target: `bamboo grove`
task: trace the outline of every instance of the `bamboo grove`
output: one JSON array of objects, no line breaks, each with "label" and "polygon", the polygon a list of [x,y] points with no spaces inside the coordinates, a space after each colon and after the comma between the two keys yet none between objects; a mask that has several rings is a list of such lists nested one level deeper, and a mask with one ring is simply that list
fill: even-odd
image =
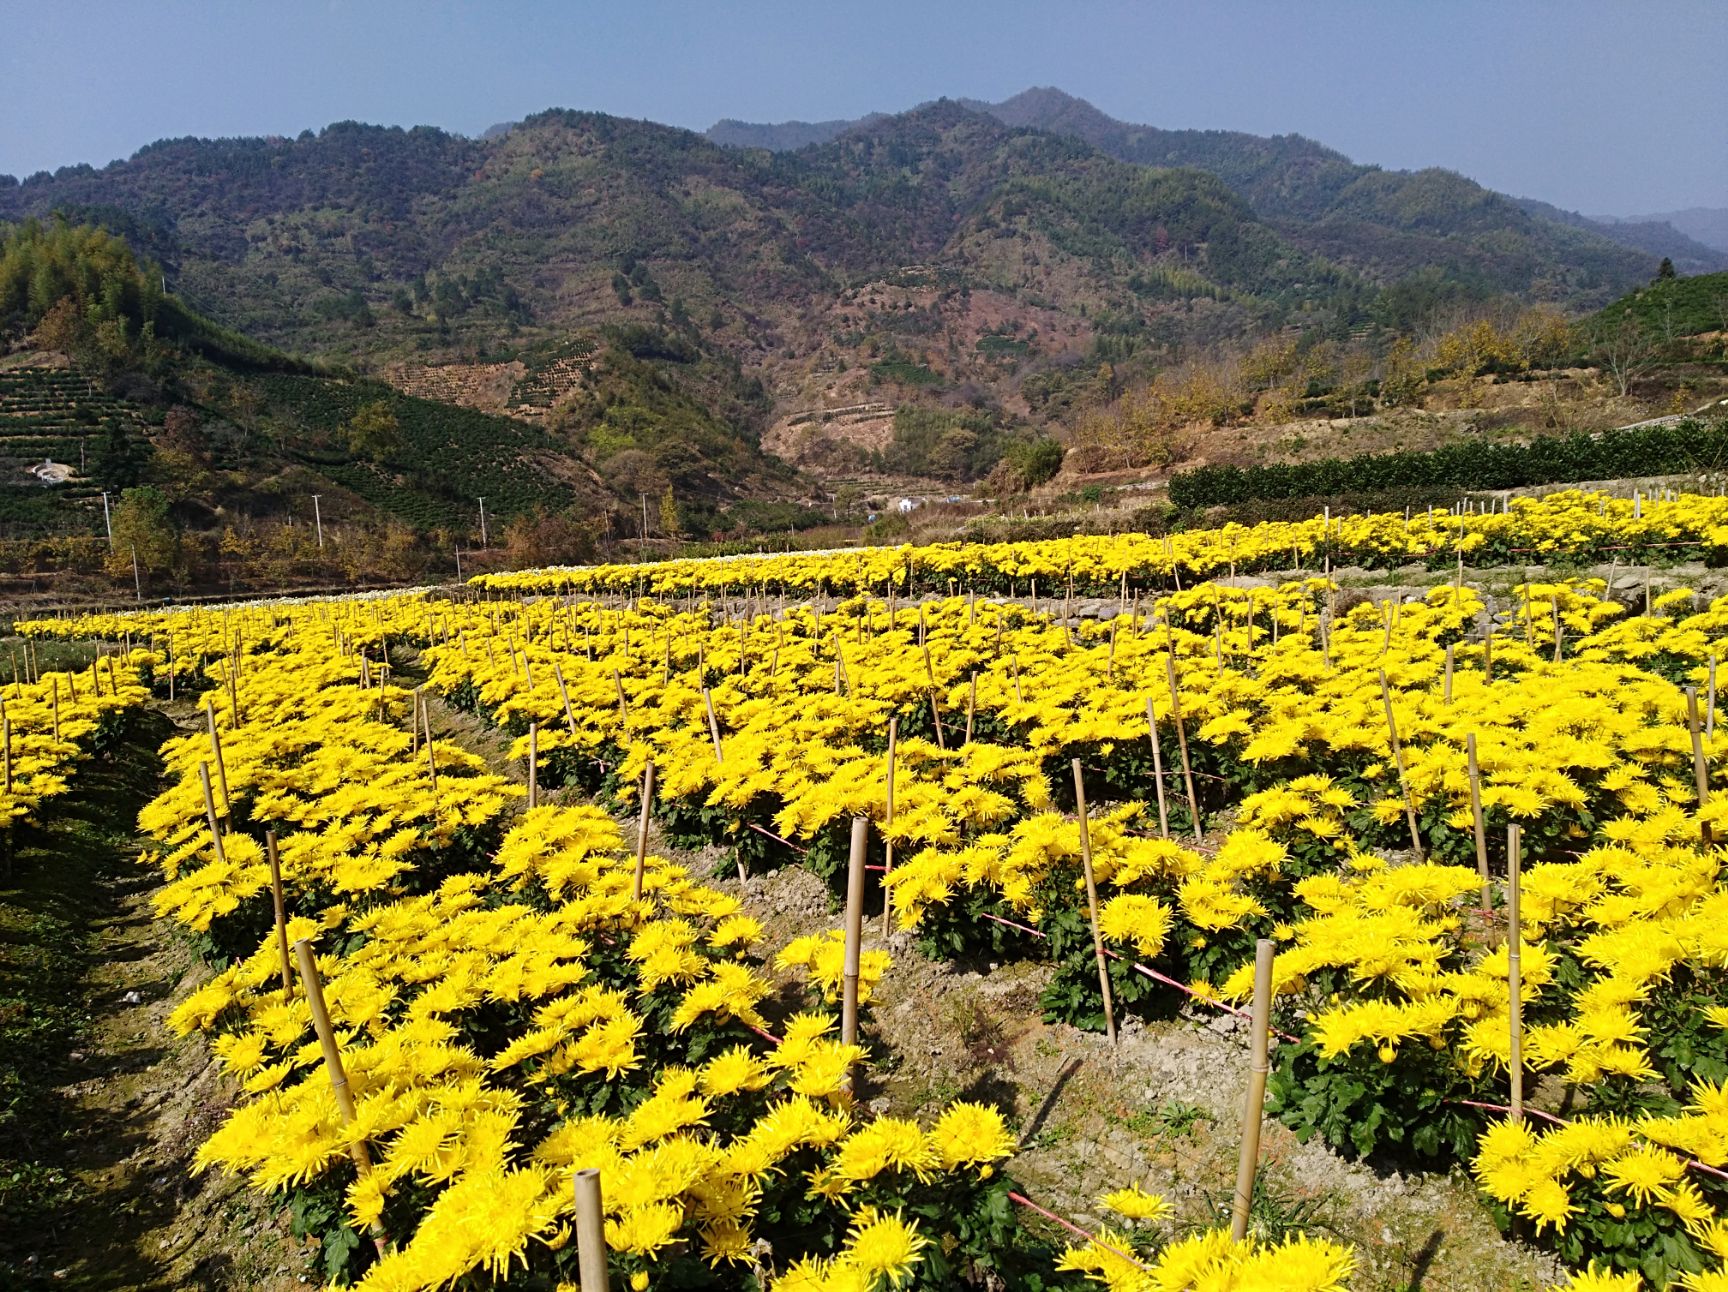
[{"label": "bamboo grove", "polygon": [[[476,1279],[551,1287],[570,1280],[573,1173],[602,1168],[614,1275],[646,1287],[931,1288],[992,1268],[1025,1286],[1131,1289],[1349,1286],[1350,1252],[1320,1237],[1271,1246],[1173,1230],[1165,1203],[1130,1184],[1099,1202],[1116,1220],[1064,1250],[1011,1202],[1014,1135],[997,1109],[960,1102],[926,1125],[868,1113],[850,1094],[871,1048],[840,1037],[838,933],[771,947],[731,886],[633,847],[614,818],[648,806],[672,852],[719,847],[727,876],[801,864],[839,886],[854,818],[871,820],[874,910],[926,954],[1048,959],[1045,1014],[1083,1026],[1246,1003],[1257,939],[1275,942],[1272,1114],[1346,1154],[1471,1171],[1500,1222],[1558,1250],[1580,1288],[1727,1287],[1728,921],[1719,879],[1726,807],[1709,787],[1728,740],[1717,712],[1717,662],[1728,653],[1728,608],[1682,588],[1628,608],[1583,574],[1484,593],[1463,577],[1469,563],[1527,545],[1596,552],[1728,542],[1728,509],[1715,498],[1623,503],[1572,493],[1491,515],[1353,518],[1188,537],[1185,547],[1137,536],[999,548],[808,556],[499,577],[458,600],[420,596],[42,621],[27,632],[128,642],[118,676],[202,702],[200,725],[165,746],[170,783],[141,819],[164,879],[156,905],[195,938],[216,972],[173,1019],[203,1033],[246,1094],[199,1160],[247,1173],[321,1236],[330,1278],[372,1288],[433,1288]],[[1349,598],[1313,564],[1396,547],[1405,534],[1451,573],[1421,597]],[[429,695],[503,730],[527,785],[430,730]],[[353,1096],[349,1115],[334,1094],[289,943],[313,954]],[[1112,598],[1094,618],[1069,613],[1068,577]],[[1207,575],[1276,566],[1290,573],[1249,587]],[[1080,856],[1085,846],[1096,878],[1097,959]],[[869,954],[862,996],[894,971],[886,953]],[[1036,578],[1062,599],[994,596]],[[272,873],[281,875],[285,929],[272,925]]]}]

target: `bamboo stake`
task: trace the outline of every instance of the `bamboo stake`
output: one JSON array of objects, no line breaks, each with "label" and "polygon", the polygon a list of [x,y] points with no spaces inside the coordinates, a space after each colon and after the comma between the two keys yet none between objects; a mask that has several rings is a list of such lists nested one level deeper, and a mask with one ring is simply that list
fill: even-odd
[{"label": "bamboo stake", "polygon": [[[1709,801],[1708,767],[1702,739],[1696,688],[1689,685],[1685,690],[1688,714],[1688,724],[1691,741],[1698,806],[1701,813]],[[1707,847],[1713,844],[1713,833],[1708,823],[1701,826],[1703,843]]]},{"label": "bamboo stake", "polygon": [[1154,770],[1154,780],[1159,816],[1160,837],[1169,840],[1168,810],[1164,782],[1163,762],[1152,697],[1147,696],[1146,707]]},{"label": "bamboo stake", "polygon": [[437,777],[434,746],[430,725],[430,709],[428,704],[422,707],[421,715],[428,761],[428,768],[431,792],[435,798],[437,791]]},{"label": "bamboo stake", "polygon": [[1470,800],[1477,865],[1481,884],[1481,908],[1485,915],[1491,908],[1491,894],[1484,817],[1482,804],[1476,733],[1469,733],[1466,738],[1466,747]]},{"label": "bamboo stake", "polygon": [[225,850],[221,833],[218,827],[218,821],[211,786],[208,764],[201,761],[198,766],[198,772],[206,808],[208,824],[214,840],[214,849],[219,862],[226,864]]},{"label": "bamboo stake", "polygon": [[1088,814],[1080,760],[1076,756],[1071,763],[1074,782],[1083,872],[1088,897],[1088,912],[1100,982],[1107,1033],[1112,1048],[1118,1044],[1113,997],[1099,922],[1099,906],[1090,845]]},{"label": "bamboo stake", "polygon": [[1194,838],[1199,842],[1202,838],[1202,829],[1185,730],[1185,724],[1182,712],[1173,655],[1173,651],[1166,654],[1167,678],[1171,701],[1173,721],[1177,732],[1180,757]]},{"label": "bamboo stake", "polygon": [[[355,1105],[329,1015],[312,947],[306,939],[295,941],[293,948],[302,983],[335,1097],[344,1123],[352,1123],[356,1116]],[[365,1177],[370,1174],[372,1166],[370,1155],[364,1140],[356,1140],[350,1150],[358,1175]]]},{"label": "bamboo stake", "polygon": [[620,719],[622,721],[627,720],[628,714],[628,707],[621,677],[621,672],[615,668],[613,672],[616,688]]},{"label": "bamboo stake", "polygon": [[607,1254],[605,1244],[600,1172],[597,1168],[585,1168],[575,1172],[574,1181],[579,1292],[608,1292]]},{"label": "bamboo stake", "polygon": [[10,719],[5,710],[4,698],[0,695],[0,748],[4,749],[0,756],[0,785],[9,795],[13,790],[11,735]]},{"label": "bamboo stake", "polygon": [[1523,1119],[1522,1028],[1521,1021],[1521,828],[1516,822],[1508,826],[1507,896],[1508,938],[1508,974],[1510,1045],[1509,1064],[1510,1095],[1509,1099],[1510,1115],[1515,1122]]},{"label": "bamboo stake", "polygon": [[645,877],[645,864],[656,774],[654,761],[651,755],[646,762],[642,787],[638,835],[632,889],[632,901],[642,900]]},{"label": "bamboo stake", "polygon": [[1453,698],[1453,688],[1455,657],[1455,649],[1453,644],[1448,644],[1445,653],[1443,699],[1450,704]]},{"label": "bamboo stake", "polygon": [[1717,684],[1717,666],[1718,662],[1716,654],[1712,653],[1709,663],[1705,736],[1713,739],[1716,716]]},{"label": "bamboo stake", "polygon": [[560,664],[555,660],[553,665],[554,675],[570,734],[574,737],[577,733],[577,727],[569,697],[566,683],[562,673]]},{"label": "bamboo stake", "polygon": [[530,811],[535,810],[539,805],[538,778],[538,724],[530,721],[528,735],[527,772],[527,806]]},{"label": "bamboo stake", "polygon": [[841,1044],[847,1046],[856,1045],[859,1013],[858,984],[860,970],[862,910],[869,822],[867,817],[855,816],[852,822],[848,868],[844,931],[844,952],[842,985]]},{"label": "bamboo stake", "polygon": [[973,738],[976,706],[977,674],[975,670],[971,675],[970,679],[965,734],[963,744],[971,745]]},{"label": "bamboo stake", "polygon": [[1419,861],[1425,858],[1425,850],[1422,843],[1418,822],[1408,781],[1405,759],[1396,724],[1389,687],[1385,673],[1383,669],[1378,672],[1391,749],[1397,770],[1414,852]]},{"label": "bamboo stake", "polygon": [[267,830],[266,835],[266,853],[270,871],[274,913],[274,922],[280,956],[284,1003],[292,1001],[292,973],[289,946],[287,938],[285,904],[278,852],[277,836],[274,830]]},{"label": "bamboo stake", "polygon": [[943,750],[947,748],[945,735],[936,692],[933,688],[929,693],[929,701],[936,738],[939,748]]},{"label": "bamboo stake", "polygon": [[882,920],[882,934],[885,939],[891,931],[892,890],[885,881],[894,868],[894,847],[891,834],[895,811],[895,778],[897,755],[897,738],[898,718],[894,717],[889,720],[886,773],[886,798],[883,830],[884,838],[884,908]]},{"label": "bamboo stake", "polygon": [[217,781],[223,806],[223,818],[232,829],[233,818],[224,758],[215,718],[214,705],[206,705],[206,712],[209,737],[214,761],[217,771]]},{"label": "bamboo stake", "polygon": [[1493,648],[1494,624],[1491,616],[1484,639],[1484,679],[1486,683],[1491,683],[1493,679]]},{"label": "bamboo stake", "polygon": [[1248,1090],[1243,1114],[1241,1146],[1232,1212],[1232,1242],[1242,1242],[1246,1236],[1258,1164],[1265,1091],[1269,1072],[1268,1051],[1274,944],[1271,939],[1258,939],[1251,1015],[1252,1051]]},{"label": "bamboo stake", "polygon": [[54,741],[58,742],[60,738],[59,713],[58,674],[51,674],[51,733]]},{"label": "bamboo stake", "polygon": [[718,726],[717,717],[710,690],[706,686],[701,690],[708,724],[717,764],[723,763],[723,751],[720,731]]}]

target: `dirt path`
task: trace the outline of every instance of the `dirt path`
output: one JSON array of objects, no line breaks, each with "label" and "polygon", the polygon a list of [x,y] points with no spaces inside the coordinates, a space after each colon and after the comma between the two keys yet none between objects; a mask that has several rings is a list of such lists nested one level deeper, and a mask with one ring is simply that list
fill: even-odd
[{"label": "dirt path", "polygon": [[160,783],[155,749],[173,730],[162,714],[150,713],[115,758],[80,766],[74,792],[58,804],[46,829],[23,831],[12,884],[0,892],[0,1018],[9,1033],[30,1029],[35,1046],[0,1054],[0,1068],[11,1063],[8,1086],[23,1096],[0,1126],[0,1173],[11,1166],[27,1184],[0,1192],[0,1282],[8,1287],[154,1291],[296,1288],[305,1262],[284,1227],[239,1181],[219,1173],[193,1178],[191,1158],[234,1096],[200,1037],[174,1038],[165,1021],[175,1004],[209,975],[150,907],[157,876],[137,863],[136,813]]}]

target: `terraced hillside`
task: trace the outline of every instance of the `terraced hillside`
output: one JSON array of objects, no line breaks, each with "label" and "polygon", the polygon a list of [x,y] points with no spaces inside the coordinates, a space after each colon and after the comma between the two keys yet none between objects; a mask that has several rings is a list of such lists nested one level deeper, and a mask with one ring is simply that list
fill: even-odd
[{"label": "terraced hillside", "polygon": [[0,522],[10,530],[38,533],[88,529],[97,513],[94,502],[102,486],[90,472],[110,450],[110,438],[117,433],[127,448],[141,451],[147,437],[141,409],[106,392],[87,375],[67,367],[25,366],[0,371]]}]

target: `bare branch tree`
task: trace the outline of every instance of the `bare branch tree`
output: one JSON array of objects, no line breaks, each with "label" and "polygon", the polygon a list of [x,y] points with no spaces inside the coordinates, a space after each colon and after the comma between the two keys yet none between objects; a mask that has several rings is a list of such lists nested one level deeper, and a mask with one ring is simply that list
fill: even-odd
[{"label": "bare branch tree", "polygon": [[1589,357],[1595,367],[1612,381],[1620,397],[1627,397],[1634,384],[1657,365],[1660,355],[1660,343],[1629,315],[1624,315],[1616,321],[1602,323],[1591,333]]}]

